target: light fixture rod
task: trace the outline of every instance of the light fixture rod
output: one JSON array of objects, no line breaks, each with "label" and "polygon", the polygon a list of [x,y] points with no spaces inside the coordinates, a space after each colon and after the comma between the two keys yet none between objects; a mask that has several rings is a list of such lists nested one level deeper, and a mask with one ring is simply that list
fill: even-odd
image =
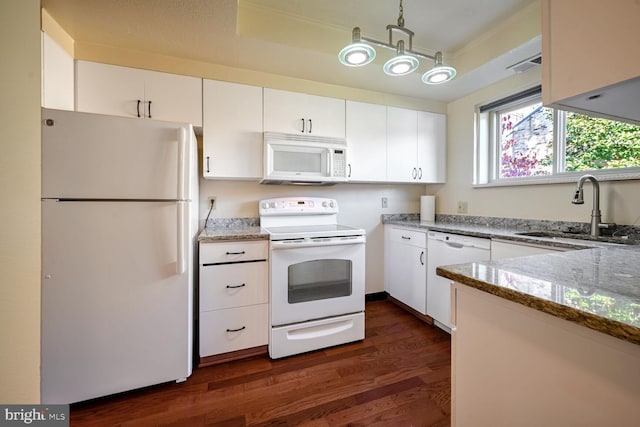
[{"label": "light fixture rod", "polygon": [[[395,51],[398,47],[391,43],[387,43],[379,41],[365,37],[361,37],[360,40],[368,43]],[[413,55],[419,57],[427,59],[434,60],[435,56],[430,55],[414,51],[411,48],[411,42],[409,42],[410,48],[405,50],[405,52]]]}]

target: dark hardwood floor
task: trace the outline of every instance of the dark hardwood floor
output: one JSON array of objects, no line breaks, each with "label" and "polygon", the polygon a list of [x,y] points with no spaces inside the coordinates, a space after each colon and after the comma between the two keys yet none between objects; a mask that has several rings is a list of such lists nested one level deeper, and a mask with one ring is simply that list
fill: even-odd
[{"label": "dark hardwood floor", "polygon": [[197,369],[186,382],[165,384],[71,406],[71,426],[291,426],[450,426],[450,335],[421,321],[388,301],[374,301],[366,304],[366,337],[364,341],[277,360],[271,360],[265,356]]}]

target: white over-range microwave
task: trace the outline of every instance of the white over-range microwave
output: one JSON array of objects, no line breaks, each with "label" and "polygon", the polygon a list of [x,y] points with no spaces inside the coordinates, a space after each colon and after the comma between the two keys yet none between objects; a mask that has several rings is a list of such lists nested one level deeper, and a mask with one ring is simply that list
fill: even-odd
[{"label": "white over-range microwave", "polygon": [[266,132],[264,132],[264,173],[261,183],[268,184],[330,185],[347,181],[347,145],[345,139]]}]

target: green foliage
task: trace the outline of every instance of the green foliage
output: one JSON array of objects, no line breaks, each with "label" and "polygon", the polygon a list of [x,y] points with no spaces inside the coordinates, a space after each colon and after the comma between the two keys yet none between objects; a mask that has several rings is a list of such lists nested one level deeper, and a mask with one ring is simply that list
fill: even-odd
[{"label": "green foliage", "polygon": [[610,317],[621,322],[629,324],[636,324],[640,322],[640,305],[632,302],[596,294],[595,295],[581,294],[578,290],[570,289],[565,289],[564,296],[564,303],[572,307],[575,307],[587,312]]},{"label": "green foliage", "polygon": [[573,171],[634,167],[640,167],[640,126],[633,125],[626,123],[581,115],[573,113],[567,113],[566,126],[566,171]]}]

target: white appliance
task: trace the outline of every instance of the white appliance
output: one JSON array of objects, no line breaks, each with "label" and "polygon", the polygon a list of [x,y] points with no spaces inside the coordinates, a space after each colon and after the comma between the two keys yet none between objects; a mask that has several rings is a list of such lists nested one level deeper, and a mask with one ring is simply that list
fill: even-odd
[{"label": "white appliance", "polygon": [[445,233],[433,231],[429,231],[427,246],[427,314],[434,319],[434,324],[447,332],[451,333],[451,281],[436,274],[436,267],[443,265],[449,265],[489,260],[491,255],[491,243],[490,239]]},{"label": "white appliance", "polygon": [[345,343],[364,339],[365,269],[365,246],[366,238],[364,230],[337,224],[338,205],[334,199],[303,197],[293,197],[262,200],[259,207],[261,225],[270,233],[270,327],[269,354],[273,359]]},{"label": "white appliance", "polygon": [[191,125],[75,112],[42,109],[42,323],[41,346],[41,403],[68,404],[159,383],[185,380],[192,373],[192,350],[194,251],[198,231],[197,186],[197,158],[195,138]]},{"label": "white appliance", "polygon": [[296,135],[265,132],[264,137],[264,176],[261,183],[266,184],[290,184],[329,185],[347,181],[347,151],[346,140],[342,139],[304,135]]}]

